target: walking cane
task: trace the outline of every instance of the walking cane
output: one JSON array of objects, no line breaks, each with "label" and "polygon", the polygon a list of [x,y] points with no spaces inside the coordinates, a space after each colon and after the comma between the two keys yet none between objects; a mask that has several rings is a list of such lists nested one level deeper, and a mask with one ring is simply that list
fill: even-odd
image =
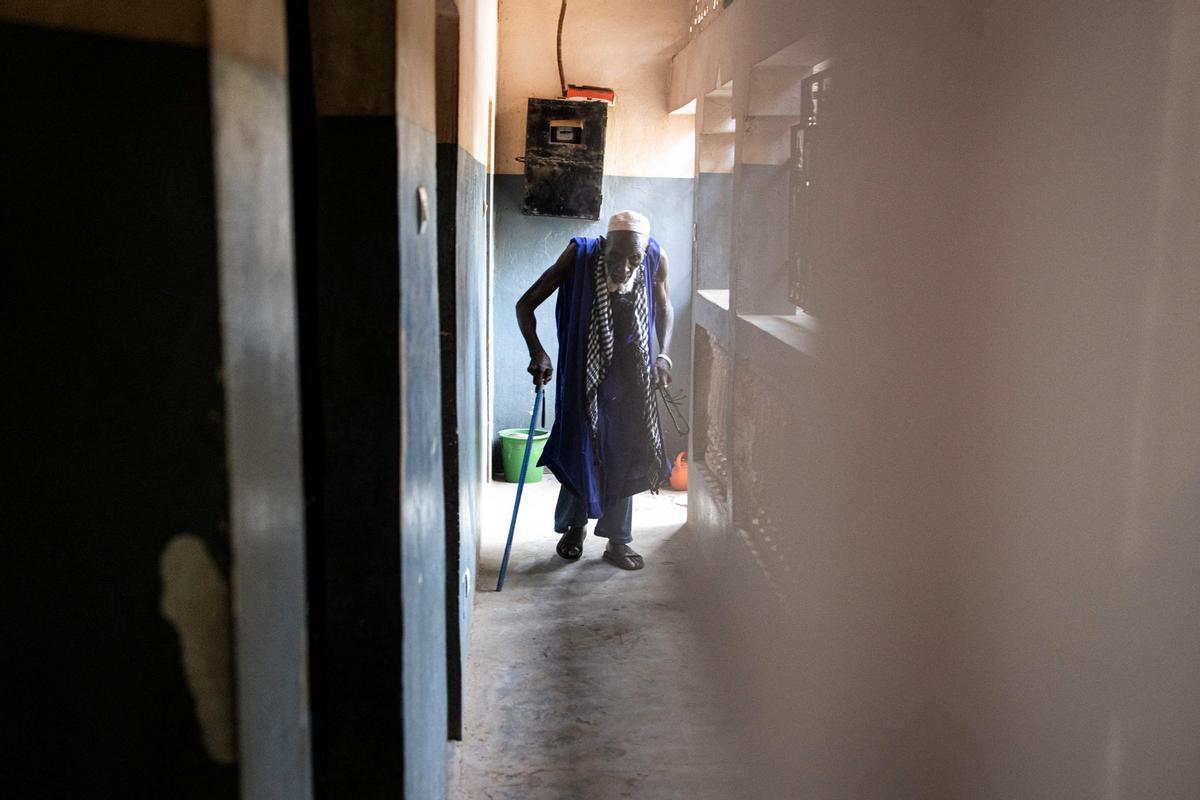
[{"label": "walking cane", "polygon": [[520,504],[524,485],[526,472],[532,448],[539,411],[542,407],[543,397],[543,388],[539,380],[536,389],[535,401],[529,427],[512,516],[505,549],[500,569],[496,592],[502,591],[505,579]]}]

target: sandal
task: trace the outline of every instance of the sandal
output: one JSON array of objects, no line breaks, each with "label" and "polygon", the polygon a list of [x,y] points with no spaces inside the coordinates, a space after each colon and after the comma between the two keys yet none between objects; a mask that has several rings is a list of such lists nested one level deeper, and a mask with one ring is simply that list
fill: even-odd
[{"label": "sandal", "polygon": [[644,566],[644,558],[632,550],[627,544],[609,544],[603,554],[603,559],[617,567],[626,570],[641,570]]},{"label": "sandal", "polygon": [[558,555],[568,561],[577,561],[583,554],[583,542],[586,535],[586,527],[570,528],[561,538],[555,549]]}]

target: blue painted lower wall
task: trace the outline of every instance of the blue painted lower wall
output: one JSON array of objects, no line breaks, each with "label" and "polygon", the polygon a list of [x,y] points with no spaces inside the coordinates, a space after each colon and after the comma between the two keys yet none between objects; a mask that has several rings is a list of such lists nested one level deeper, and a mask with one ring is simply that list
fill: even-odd
[{"label": "blue painted lower wall", "polygon": [[[675,313],[675,331],[671,353],[677,394],[685,393],[690,382],[691,348],[689,332],[691,327],[693,179],[605,176],[601,221],[524,216],[520,211],[525,179],[519,175],[496,175],[495,182],[494,359],[493,468],[500,469],[496,430],[527,426],[533,402],[533,387],[527,372],[528,352],[516,324],[514,308],[518,298],[557,257],[574,236],[604,234],[607,217],[618,210],[635,209],[651,218],[652,233],[669,255],[669,286]],[[538,334],[552,358],[558,357],[554,319],[554,297],[549,298],[537,312]],[[670,457],[687,447],[686,437],[676,434],[665,415],[663,421],[667,450]],[[547,424],[553,423],[553,404],[547,413]]]}]

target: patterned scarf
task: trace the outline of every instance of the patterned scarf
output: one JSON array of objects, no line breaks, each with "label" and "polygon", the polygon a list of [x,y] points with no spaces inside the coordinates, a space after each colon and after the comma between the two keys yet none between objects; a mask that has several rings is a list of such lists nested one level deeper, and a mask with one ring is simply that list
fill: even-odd
[{"label": "patterned scarf", "polygon": [[[588,333],[586,360],[585,393],[588,422],[596,449],[599,454],[599,388],[613,359],[614,338],[605,255],[602,245],[594,261],[593,272],[594,298]],[[657,493],[661,485],[664,468],[661,428],[651,374],[650,338],[647,289],[643,263],[637,270],[634,281],[635,339],[638,349],[639,363],[645,366],[637,374],[642,403],[642,421],[646,436],[649,457],[647,478],[652,493]]]}]

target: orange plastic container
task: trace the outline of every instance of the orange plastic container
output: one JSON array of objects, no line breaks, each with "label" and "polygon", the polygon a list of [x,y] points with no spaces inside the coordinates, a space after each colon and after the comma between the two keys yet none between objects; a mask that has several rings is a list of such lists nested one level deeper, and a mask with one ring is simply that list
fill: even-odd
[{"label": "orange plastic container", "polygon": [[684,451],[678,454],[675,460],[669,482],[671,489],[678,491],[685,491],[688,487],[688,472],[687,453]]}]

